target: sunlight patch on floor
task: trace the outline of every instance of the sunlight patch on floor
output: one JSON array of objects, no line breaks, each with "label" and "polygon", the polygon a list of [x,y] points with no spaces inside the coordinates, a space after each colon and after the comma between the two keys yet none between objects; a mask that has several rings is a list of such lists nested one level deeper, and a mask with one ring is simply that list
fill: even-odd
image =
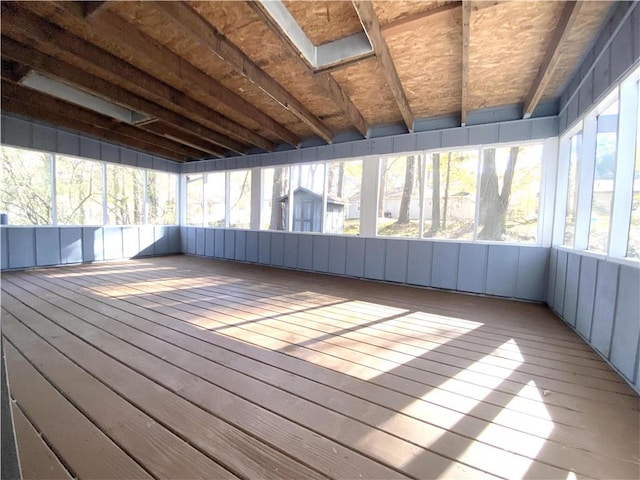
[{"label": "sunlight patch on floor", "polygon": [[[522,435],[514,433],[514,438],[510,440],[504,429],[491,423],[476,437],[477,441],[494,444],[500,442],[510,444],[509,450],[517,454],[495,459],[509,472],[511,478],[522,478],[526,475],[554,428],[552,419],[544,405],[542,397],[534,381],[530,380],[521,391],[535,389],[538,393],[539,402],[533,415],[548,420],[546,428],[542,436]],[[520,397],[518,393],[503,409],[513,408]],[[470,444],[469,449],[456,458],[461,460],[474,446]],[[530,422],[537,422],[536,418],[531,417]],[[495,419],[500,420],[501,412]]]},{"label": "sunlight patch on floor", "polygon": [[148,271],[146,272],[165,271],[170,270],[175,271],[175,268],[171,267],[157,267],[141,268],[137,266],[133,269],[128,267],[124,267],[116,269],[100,270],[91,269],[90,271],[82,271],[86,269],[82,268],[72,272],[65,271],[62,273],[47,273],[45,277],[54,278],[68,278],[77,277],[100,276],[104,276],[116,274],[139,272]]}]

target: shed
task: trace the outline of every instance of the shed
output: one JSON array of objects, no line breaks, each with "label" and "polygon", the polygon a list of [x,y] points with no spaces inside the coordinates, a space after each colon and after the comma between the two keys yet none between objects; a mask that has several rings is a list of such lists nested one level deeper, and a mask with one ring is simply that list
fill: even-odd
[{"label": "shed", "polygon": [[[294,191],[293,220],[293,231],[306,232],[321,232],[321,224],[323,196],[303,187],[299,187]],[[332,195],[328,195],[327,199],[326,220],[326,233],[338,234],[343,232],[344,228],[344,213],[345,201]],[[283,195],[278,201],[285,204],[285,212],[290,211],[287,206],[289,199],[289,195]],[[285,224],[288,224],[288,213],[285,214]]]}]

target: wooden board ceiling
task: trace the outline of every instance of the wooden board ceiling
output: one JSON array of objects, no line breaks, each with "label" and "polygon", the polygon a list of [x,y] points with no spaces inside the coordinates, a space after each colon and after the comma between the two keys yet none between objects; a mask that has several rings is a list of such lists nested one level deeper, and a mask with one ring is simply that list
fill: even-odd
[{"label": "wooden board ceiling", "polygon": [[[518,104],[529,114],[540,101],[557,98],[610,13],[612,2],[512,1],[298,1],[284,0],[283,5],[315,47],[366,31],[376,54],[320,69],[306,60],[259,3],[241,1],[199,2],[2,2],[2,110],[38,119],[181,161],[217,157],[260,150],[270,151],[281,143],[297,146],[303,138],[318,137],[329,143],[339,133],[354,132],[366,137],[369,127],[399,122],[412,131],[414,119],[458,114],[463,124],[469,111]],[[149,117],[145,122],[130,124],[113,118],[22,84],[36,72]]]}]

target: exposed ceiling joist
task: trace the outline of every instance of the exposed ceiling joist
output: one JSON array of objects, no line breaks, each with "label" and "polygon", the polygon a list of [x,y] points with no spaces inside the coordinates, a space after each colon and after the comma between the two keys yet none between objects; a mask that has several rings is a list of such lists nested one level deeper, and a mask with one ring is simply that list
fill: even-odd
[{"label": "exposed ceiling joist", "polygon": [[584,1],[567,1],[565,5],[560,18],[556,27],[542,63],[524,103],[523,112],[523,117],[529,119],[541,99],[546,87],[550,80],[557,66],[563,51],[566,46],[569,33],[579,14]]},{"label": "exposed ceiling joist", "polygon": [[[368,134],[368,126],[363,116],[348,96],[344,92],[336,80],[331,76],[329,71],[315,71],[306,61],[301,61],[310,77],[315,76],[315,79],[333,101],[345,114],[349,120],[365,138]],[[279,27],[275,24],[269,15],[264,11],[260,2],[250,2],[247,3],[261,19],[292,53],[299,59],[298,51],[287,36],[283,34]],[[360,58],[353,61],[360,61]]]},{"label": "exposed ceiling joist", "polygon": [[397,71],[385,40],[382,33],[379,22],[372,4],[369,0],[353,0],[353,4],[372,45],[383,70],[388,85],[395,99],[408,130],[412,133],[414,126],[414,117],[408,102]]},{"label": "exposed ceiling joist", "polygon": [[[120,86],[124,86],[130,91],[177,113],[213,129],[219,129],[235,137],[267,150],[275,148],[272,143],[249,130],[235,123],[177,90],[167,85],[115,56],[88,43],[73,34],[68,33],[36,16],[27,12],[22,12],[18,15],[2,2],[2,33],[36,47],[43,52],[53,56],[59,60],[72,64]],[[233,146],[223,145],[227,148],[234,150]]]},{"label": "exposed ceiling joist", "polygon": [[433,9],[406,16],[385,25],[381,25],[381,30],[386,37],[397,35],[408,31],[412,31],[428,23],[429,20],[436,15],[455,9],[460,8],[461,2],[456,1],[442,5]]},{"label": "exposed ceiling joist", "polygon": [[466,126],[468,105],[467,107],[468,96],[469,64],[470,25],[471,7],[471,0],[463,0],[462,5],[462,80],[461,103],[461,125]]},{"label": "exposed ceiling joist", "polygon": [[88,18],[98,15],[102,10],[106,8],[109,2],[107,1],[83,1],[83,17]]},{"label": "exposed ceiling joist", "polygon": [[259,67],[233,43],[227,40],[215,28],[188,5],[182,2],[155,2],[154,6],[160,11],[164,13],[167,21],[180,25],[182,32],[190,36],[227,64],[235,71],[250,81],[305,123],[319,136],[329,143],[332,141],[333,134],[330,129],[300,102],[277,82]]},{"label": "exposed ceiling joist", "polygon": [[[46,74],[128,108],[162,120],[177,127],[183,128],[187,132],[209,142],[216,144],[223,148],[242,153],[244,149],[241,144],[232,140],[189,119],[104,80],[69,64],[48,56],[3,36],[1,44],[2,56],[11,59],[22,62],[35,70]],[[221,148],[217,148],[215,152],[221,152]]]},{"label": "exposed ceiling joist", "polygon": [[202,158],[205,153],[132,126],[120,123],[110,118],[79,106],[73,104],[7,81],[3,78],[2,85],[2,105],[3,109],[35,118],[68,128],[75,129],[88,134],[133,147],[148,152],[183,161],[187,158]]},{"label": "exposed ceiling joist", "polygon": [[[224,105],[236,113],[258,124],[262,128],[272,133],[291,145],[297,146],[299,142],[297,136],[260,110],[209,76],[157,41],[109,10],[103,10],[99,17],[90,22],[85,22],[84,26],[95,36],[110,42],[127,52],[127,56],[133,60],[143,57],[145,62],[152,62],[163,67],[163,73],[170,82],[178,87],[184,92],[189,92],[195,85],[199,85],[202,91],[215,103]],[[84,21],[82,11],[74,2],[55,2],[56,7],[65,12],[74,16],[79,20]],[[122,42],[122,38],[126,38],[126,42]]]},{"label": "exposed ceiling joist", "polygon": [[197,136],[181,130],[173,126],[160,121],[153,122],[142,125],[142,128],[148,131],[162,136],[173,141],[178,142],[191,147],[208,153],[218,157],[223,157],[224,154],[219,147]]}]

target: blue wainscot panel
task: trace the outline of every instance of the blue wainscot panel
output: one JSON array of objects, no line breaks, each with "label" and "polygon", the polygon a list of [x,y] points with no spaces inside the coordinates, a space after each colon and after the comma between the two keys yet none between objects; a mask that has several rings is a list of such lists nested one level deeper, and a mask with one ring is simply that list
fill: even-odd
[{"label": "blue wainscot panel", "polygon": [[235,256],[235,260],[244,261],[246,257],[246,244],[247,232],[243,231],[236,231],[235,240],[235,250],[234,254]]},{"label": "blue wainscot panel", "polygon": [[82,234],[83,262],[100,261],[104,259],[103,228],[101,227],[82,227]]},{"label": "blue wainscot panel", "polygon": [[351,276],[358,277],[362,277],[364,274],[365,250],[365,239],[355,237],[357,238],[347,238],[346,265],[345,274]]},{"label": "blue wainscot panel", "polygon": [[408,240],[400,240],[392,239],[386,241],[385,262],[385,280],[394,282],[406,283],[407,272]]},{"label": "blue wainscot panel", "polygon": [[433,244],[431,242],[417,241],[410,241],[408,250],[407,273],[407,283],[422,286],[430,286],[431,282],[431,275],[432,253]]},{"label": "blue wainscot panel", "polygon": [[329,243],[329,260],[328,271],[331,273],[344,275],[346,271],[346,237],[331,237]]},{"label": "blue wainscot panel", "polygon": [[479,293],[484,293],[485,289],[488,250],[488,245],[474,244],[461,244],[458,269],[458,276],[457,289],[461,291]]},{"label": "blue wainscot panel", "polygon": [[59,228],[55,227],[40,227],[35,229],[36,245],[36,262],[37,266],[42,266],[57,265],[61,263],[60,252],[60,236]]},{"label": "blue wainscot panel", "polygon": [[499,296],[510,297],[514,297],[516,292],[516,285],[518,269],[518,254],[519,247],[514,246],[496,245],[490,245],[489,250],[487,276],[486,293]]},{"label": "blue wainscot panel", "polygon": [[383,280],[384,278],[385,261],[386,241],[385,239],[379,239],[367,238],[365,246],[365,270],[364,274],[365,278]]},{"label": "blue wainscot panel", "polygon": [[459,244],[453,243],[438,242],[433,244],[433,253],[432,274],[431,285],[438,288],[455,290],[457,285],[458,260],[459,254]]},{"label": "blue wainscot panel", "polygon": [[104,249],[104,259],[107,260],[121,259],[123,257],[122,240],[123,242],[122,227],[104,227],[103,231]]},{"label": "blue wainscot panel", "polygon": [[307,270],[311,270],[313,267],[313,243],[314,237],[310,235],[301,235],[298,240],[297,264],[299,269]]},{"label": "blue wainscot panel", "polygon": [[284,266],[284,233],[278,233],[271,233],[271,265],[278,266]]},{"label": "blue wainscot panel", "polygon": [[254,262],[254,263],[258,261],[258,232],[252,231],[248,231],[246,237],[246,252],[245,257],[246,261],[250,262]]},{"label": "blue wainscot panel", "polygon": [[20,268],[30,268],[36,265],[35,248],[35,229],[30,227],[8,228],[8,244],[9,248],[8,255],[8,260],[9,268],[13,269]]},{"label": "blue wainscot panel", "polygon": [[285,235],[284,242],[284,258],[283,263],[285,267],[292,268],[296,268],[298,264],[298,249],[299,235],[293,234]]},{"label": "blue wainscot panel", "polygon": [[81,263],[83,258],[82,231],[80,227],[66,227],[60,229],[61,262],[64,264]]}]

